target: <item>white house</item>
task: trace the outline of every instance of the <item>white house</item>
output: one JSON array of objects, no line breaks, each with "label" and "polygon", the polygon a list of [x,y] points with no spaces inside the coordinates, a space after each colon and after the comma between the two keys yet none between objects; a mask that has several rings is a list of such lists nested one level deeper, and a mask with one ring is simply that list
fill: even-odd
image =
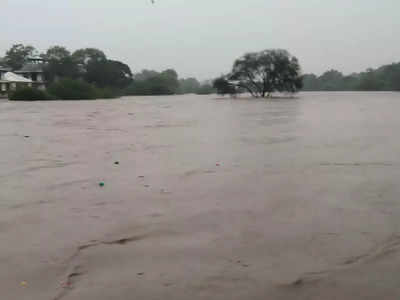
[{"label": "white house", "polygon": [[44,67],[45,61],[41,58],[35,57],[33,58],[29,58],[27,63],[19,70],[11,72],[11,68],[0,66],[0,97],[7,97],[9,92],[17,89],[17,88],[26,86],[33,87],[43,90],[47,87],[45,86],[44,71]]},{"label": "white house", "polygon": [[4,68],[0,67],[0,97],[7,97],[9,92],[11,91],[15,91],[17,88],[26,86],[31,87],[33,83],[33,81],[31,80],[16,74],[8,71]]}]

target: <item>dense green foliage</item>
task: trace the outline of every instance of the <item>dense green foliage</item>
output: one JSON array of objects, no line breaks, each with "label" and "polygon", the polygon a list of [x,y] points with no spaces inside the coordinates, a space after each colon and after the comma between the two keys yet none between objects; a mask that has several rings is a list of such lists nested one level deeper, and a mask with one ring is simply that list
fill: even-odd
[{"label": "dense green foliage", "polygon": [[114,89],[106,87],[107,88],[97,88],[97,98],[100,99],[113,99],[121,97],[124,95],[122,90],[118,89]]},{"label": "dense green foliage", "polygon": [[169,69],[160,73],[152,71],[145,70],[138,74],[135,74],[133,82],[127,87],[126,92],[127,95],[170,95],[178,93],[179,89],[179,84],[177,72],[171,69]]},{"label": "dense green foliage", "polygon": [[345,77],[340,71],[332,70],[326,72],[320,76],[317,76],[313,74],[307,74],[303,76],[303,81],[304,85],[303,90],[308,91],[400,91],[400,63],[395,63],[397,64],[386,65],[374,70],[375,69],[369,69],[365,72],[359,73],[354,73]]},{"label": "dense green foliage", "polygon": [[86,68],[89,63],[95,61],[103,61],[107,59],[107,58],[103,51],[100,50],[95,48],[86,48],[84,49],[80,49],[75,51],[72,55],[73,59],[79,64],[85,68]]},{"label": "dense green foliage", "polygon": [[52,82],[60,78],[70,78],[74,79],[79,78],[81,74],[79,66],[70,54],[69,51],[62,47],[56,46],[49,49],[46,54],[42,55],[43,58],[47,60],[47,64],[44,67],[45,76],[47,81]]},{"label": "dense green foliage", "polygon": [[53,82],[60,78],[82,79],[101,88],[122,89],[129,85],[132,81],[132,73],[129,66],[119,61],[111,60],[107,59],[106,55],[100,50],[92,48],[81,49],[74,52],[72,55],[65,47],[55,46],[48,49],[46,53],[42,56],[48,61],[45,68],[46,73],[46,77],[49,82]]},{"label": "dense green foliage", "polygon": [[[170,69],[160,72],[152,70],[144,70],[133,75],[129,66],[123,62],[108,59],[104,52],[98,49],[90,48],[79,49],[73,52],[61,46],[50,47],[45,53],[40,54],[32,45],[14,44],[0,61],[2,66],[9,67],[15,72],[28,62],[30,57],[40,56],[46,62],[42,64],[47,85],[50,87],[52,94],[61,99],[77,99],[112,98],[123,95],[161,95],[184,94],[208,94],[233,95],[244,92],[250,93],[255,97],[269,96],[274,92],[296,92],[301,88],[306,91],[400,91],[400,62],[359,73],[353,73],[347,76],[336,70],[330,70],[319,76],[312,74],[300,75],[300,66],[297,58],[291,55],[285,50],[266,50],[259,52],[248,53],[236,60],[230,73],[215,80],[211,83],[207,82],[202,84],[194,77],[179,79],[176,70]],[[34,99],[39,97],[46,98],[44,94],[36,94],[26,90],[14,94]]]},{"label": "dense green foliage", "polygon": [[[160,72],[149,70],[144,70],[141,72],[133,75],[129,66],[119,61],[108,59],[104,52],[98,49],[92,48],[79,49],[72,53],[64,47],[60,46],[54,46],[49,48],[46,52],[40,55],[47,63],[44,65],[45,77],[50,86],[51,92],[61,99],[92,99],[97,95],[108,98],[123,94],[132,95],[165,95],[194,93],[199,94],[207,94],[214,93],[215,89],[208,84],[201,85],[196,78],[179,79],[176,70],[170,69]],[[18,58],[19,66],[27,62],[27,59],[35,50],[32,46],[16,45],[6,53],[10,53]],[[81,88],[77,91],[66,91],[70,88],[75,88],[77,87]],[[83,81],[91,85],[82,86]],[[74,79],[75,81],[67,81],[64,79]],[[92,92],[96,89],[97,93]]]},{"label": "dense green foliage", "polygon": [[39,90],[35,88],[27,87],[24,88],[18,89],[10,94],[9,96],[9,100],[18,101],[29,101],[48,100],[53,100],[56,98],[45,91]]},{"label": "dense green foliage", "polygon": [[109,87],[118,88],[122,89],[128,86],[132,81],[132,73],[129,67],[125,64],[121,62],[112,60],[103,60],[99,61],[90,61],[86,67],[86,71],[83,77],[87,82],[95,84],[100,87]]},{"label": "dense green foliage", "polygon": [[125,91],[126,95],[161,95],[184,94],[200,94],[198,95],[212,94],[217,91],[208,83],[201,84],[198,80],[194,78],[178,79],[178,74],[173,69],[169,69],[160,73],[152,70],[144,70],[134,75],[133,83],[130,84]]},{"label": "dense green foliage", "polygon": [[179,82],[179,93],[182,94],[193,94],[197,93],[200,88],[201,85],[199,81],[195,78],[194,78],[190,77],[192,78],[180,79]]},{"label": "dense green foliage", "polygon": [[215,79],[213,83],[213,87],[216,89],[218,94],[223,96],[228,94],[229,95],[233,95],[237,94],[237,89],[235,85],[229,82],[226,78],[222,77]]},{"label": "dense green foliage", "polygon": [[[170,69],[160,72],[149,70],[145,70],[133,75],[129,66],[120,61],[108,59],[104,52],[98,49],[92,48],[79,49],[73,52],[62,46],[52,46],[45,53],[39,54],[45,63],[41,65],[48,88],[58,99],[79,99],[112,98],[123,95],[165,95],[194,93],[199,94],[211,94],[217,91],[208,83],[201,84],[196,78],[179,79],[176,70]],[[13,46],[6,54],[1,64],[11,66],[15,71],[28,62],[31,56],[38,53],[34,47],[19,44]]]},{"label": "dense green foliage", "polygon": [[300,66],[296,57],[290,55],[288,51],[279,49],[274,49],[258,52],[248,53],[235,61],[232,71],[225,79],[232,85],[245,90],[255,97],[262,97],[269,96],[274,92],[285,92],[296,93],[302,86],[302,80]]},{"label": "dense green foliage", "polygon": [[197,91],[196,94],[201,95],[207,95],[216,93],[216,89],[210,84],[209,83],[205,83],[201,85]]},{"label": "dense green foliage", "polygon": [[192,78],[182,79],[179,82],[180,86],[179,91],[180,94],[190,94],[205,95],[212,94],[216,93],[216,89],[208,82],[200,83],[196,78],[190,77]]},{"label": "dense green foliage", "polygon": [[22,44],[15,44],[7,51],[4,60],[7,66],[11,67],[14,70],[20,69],[27,60],[27,58],[34,55],[36,51],[34,47],[29,45],[26,46]]},{"label": "dense green foliage", "polygon": [[48,92],[53,95],[58,99],[63,100],[71,100],[94,99],[98,99],[115,98],[119,96],[117,91],[113,90],[110,88],[99,88],[82,80],[67,79],[63,79],[58,81],[51,84],[48,89]]},{"label": "dense green foliage", "polygon": [[50,85],[46,92],[35,88],[28,87],[22,88],[10,93],[9,98],[11,100],[18,101],[56,100],[72,100],[95,99],[109,99],[121,96],[120,91],[109,88],[99,88],[81,80],[63,79]]},{"label": "dense green foliage", "polygon": [[96,88],[90,84],[86,82],[78,80],[68,79],[63,79],[53,83],[49,86],[48,90],[51,94],[55,95],[58,99],[67,100],[95,99],[97,98]]}]

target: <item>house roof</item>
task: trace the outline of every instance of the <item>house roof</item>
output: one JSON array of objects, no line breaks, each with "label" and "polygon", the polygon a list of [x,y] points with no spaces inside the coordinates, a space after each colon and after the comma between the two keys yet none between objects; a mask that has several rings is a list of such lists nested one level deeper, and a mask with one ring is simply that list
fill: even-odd
[{"label": "house roof", "polygon": [[6,73],[5,73],[2,79],[3,81],[12,82],[19,82],[28,83],[32,83],[32,80],[26,78],[22,76],[16,74],[12,72],[8,72]]},{"label": "house roof", "polygon": [[42,73],[43,71],[43,64],[33,63],[26,63],[21,69],[17,71],[14,72],[16,73]]}]

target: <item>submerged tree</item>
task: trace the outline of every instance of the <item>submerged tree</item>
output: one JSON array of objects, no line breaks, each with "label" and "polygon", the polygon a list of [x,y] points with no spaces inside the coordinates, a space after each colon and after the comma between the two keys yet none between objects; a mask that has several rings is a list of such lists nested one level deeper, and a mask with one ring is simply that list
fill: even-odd
[{"label": "submerged tree", "polygon": [[273,92],[287,92],[294,93],[298,91],[302,88],[302,82],[301,69],[297,58],[293,56],[286,50],[275,49],[271,50],[266,50],[259,52],[249,53],[236,60],[231,73],[228,77],[229,82],[239,88],[244,89],[254,97],[270,97]]},{"label": "submerged tree", "polygon": [[218,94],[223,96],[226,95],[236,95],[237,91],[237,89],[234,84],[230,83],[224,76],[218,78],[213,81],[213,88],[216,89]]}]

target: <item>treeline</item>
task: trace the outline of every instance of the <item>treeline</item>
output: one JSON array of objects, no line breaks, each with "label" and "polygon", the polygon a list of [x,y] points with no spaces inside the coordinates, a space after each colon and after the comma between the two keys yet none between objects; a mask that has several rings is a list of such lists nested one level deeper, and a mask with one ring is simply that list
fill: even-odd
[{"label": "treeline", "polygon": [[[16,71],[27,65],[32,57],[41,58],[44,62],[42,66],[48,90],[42,93],[46,99],[66,99],[70,100],[78,99],[113,98],[125,95],[165,95],[193,93],[198,94],[208,94],[216,92],[209,83],[201,84],[196,78],[179,79],[177,72],[171,69],[160,72],[149,70],[144,70],[138,73],[134,74],[128,65],[121,61],[109,59],[102,50],[94,48],[79,49],[73,52],[62,46],[53,46],[43,53],[39,53],[33,46],[18,44],[12,46],[0,60],[0,64]],[[33,98],[41,97],[39,92],[26,89],[9,97],[14,99],[25,97],[31,93]]]},{"label": "treeline", "polygon": [[127,95],[163,95],[186,94],[210,94],[215,93],[215,89],[208,82],[201,83],[195,78],[179,79],[177,72],[173,69],[168,69],[161,72],[150,70],[144,70],[139,73],[134,74],[132,83],[126,88],[125,93]]},{"label": "treeline", "polygon": [[368,69],[367,71],[359,73],[355,73],[345,76],[340,71],[332,70],[326,72],[320,76],[317,76],[313,74],[307,74],[303,75],[303,90],[306,91],[400,91],[400,63],[394,63],[390,65],[385,65],[376,69]]}]

